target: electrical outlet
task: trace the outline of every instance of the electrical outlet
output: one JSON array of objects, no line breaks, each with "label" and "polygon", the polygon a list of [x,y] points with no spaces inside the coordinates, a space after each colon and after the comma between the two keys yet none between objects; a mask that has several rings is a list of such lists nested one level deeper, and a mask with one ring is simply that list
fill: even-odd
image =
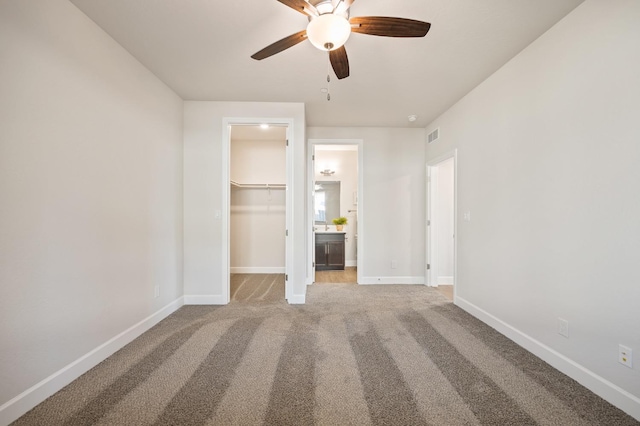
[{"label": "electrical outlet", "polygon": [[619,345],[619,352],[618,361],[622,364],[630,368],[634,368],[632,366],[632,349],[623,345]]},{"label": "electrical outlet", "polygon": [[398,265],[398,261],[396,260],[391,260],[391,269],[397,269]]},{"label": "electrical outlet", "polygon": [[154,298],[160,297],[159,296],[160,292],[159,285],[155,285],[154,288]]},{"label": "electrical outlet", "polygon": [[568,338],[569,336],[569,323],[566,319],[558,318],[558,332],[559,334]]}]

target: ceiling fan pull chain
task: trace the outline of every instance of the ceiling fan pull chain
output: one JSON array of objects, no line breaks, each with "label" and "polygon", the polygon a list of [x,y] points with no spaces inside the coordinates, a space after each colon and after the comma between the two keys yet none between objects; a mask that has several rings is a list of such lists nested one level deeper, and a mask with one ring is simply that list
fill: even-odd
[{"label": "ceiling fan pull chain", "polygon": [[327,77],[327,101],[330,101],[330,78],[331,66],[330,57],[328,54],[328,58]]}]

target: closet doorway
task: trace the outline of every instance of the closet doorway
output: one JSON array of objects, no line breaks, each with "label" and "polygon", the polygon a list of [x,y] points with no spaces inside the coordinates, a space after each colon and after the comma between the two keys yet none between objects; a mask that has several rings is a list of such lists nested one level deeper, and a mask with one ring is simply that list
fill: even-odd
[{"label": "closet doorway", "polygon": [[[308,283],[329,284],[356,284],[360,282],[363,240],[362,229],[362,140],[309,140],[310,159],[309,170],[309,180],[311,184],[310,196],[311,246],[310,271]],[[347,221],[342,227],[333,221],[340,218]]]},{"label": "closet doorway", "polygon": [[287,280],[288,232],[290,199],[287,189],[289,176],[288,133],[289,126],[285,123],[236,123],[228,125],[228,165],[225,175],[227,179],[227,227],[228,247],[227,268],[225,274],[227,293],[229,302],[272,302],[286,299],[290,290]]}]

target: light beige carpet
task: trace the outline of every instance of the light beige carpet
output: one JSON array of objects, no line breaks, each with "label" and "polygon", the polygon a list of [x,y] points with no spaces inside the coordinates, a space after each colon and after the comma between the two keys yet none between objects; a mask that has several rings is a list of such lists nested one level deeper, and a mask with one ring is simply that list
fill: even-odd
[{"label": "light beige carpet", "polygon": [[472,425],[638,425],[636,421],[455,306],[435,290],[422,286],[351,286],[330,285],[310,286],[306,306],[289,306],[284,301],[234,302],[226,306],[185,306],[17,421],[16,425]]}]

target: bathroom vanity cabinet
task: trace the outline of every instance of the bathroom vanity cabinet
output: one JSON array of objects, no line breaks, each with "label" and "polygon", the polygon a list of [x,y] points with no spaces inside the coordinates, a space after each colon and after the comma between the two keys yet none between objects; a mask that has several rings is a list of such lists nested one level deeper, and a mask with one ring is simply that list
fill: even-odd
[{"label": "bathroom vanity cabinet", "polygon": [[315,262],[316,270],[344,270],[345,266],[345,232],[328,232],[326,233],[315,233]]}]

